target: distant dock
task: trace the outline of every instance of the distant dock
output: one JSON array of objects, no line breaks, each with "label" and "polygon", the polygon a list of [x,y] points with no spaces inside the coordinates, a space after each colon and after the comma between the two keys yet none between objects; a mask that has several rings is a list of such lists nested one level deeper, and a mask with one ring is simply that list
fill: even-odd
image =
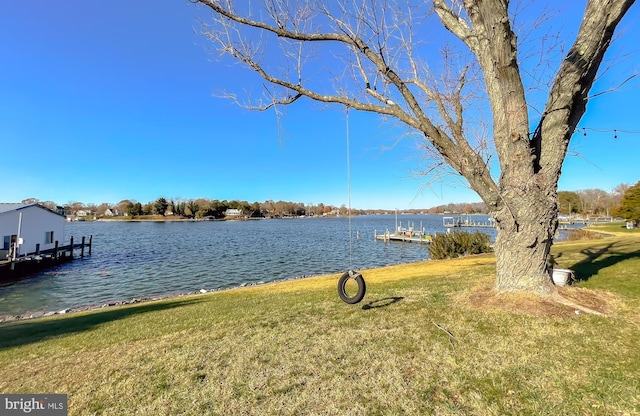
[{"label": "distant dock", "polygon": [[609,223],[616,221],[622,221],[622,218],[616,218],[609,216],[578,216],[558,215],[558,221],[559,225],[573,225],[578,224],[588,226],[595,224]]},{"label": "distant dock", "polygon": [[374,229],[374,237],[376,240],[389,241],[397,241],[418,243],[425,244],[429,244],[432,240],[432,236],[420,231],[416,231],[409,229],[399,228],[393,233],[388,230],[381,234],[379,234]]},{"label": "distant dock", "polygon": [[[409,242],[425,244],[431,243],[433,236],[426,233],[421,223],[419,227],[415,227],[415,224],[410,222],[407,227],[403,227],[401,221],[399,224],[396,215],[396,224],[395,231],[390,231],[387,229],[384,233],[379,233],[374,229],[374,239],[384,241],[392,241]],[[443,217],[443,228],[445,228],[447,233],[451,232],[451,228],[461,228],[465,227],[476,228],[496,228],[496,221],[490,217],[483,221],[477,221],[470,215],[465,216],[449,216]]]},{"label": "distant dock", "polygon": [[426,233],[421,223],[419,228],[414,227],[416,225],[410,222],[406,228],[402,228],[402,222],[398,223],[396,215],[396,224],[395,231],[391,232],[387,229],[384,233],[378,234],[377,230],[374,230],[374,239],[384,241],[397,241],[414,243],[429,244],[432,240],[432,236]]},{"label": "distant dock", "polygon": [[452,215],[448,217],[443,217],[443,226],[448,229],[453,228],[463,227],[480,228],[495,228],[496,224],[494,219],[490,217],[487,221],[476,221],[470,216],[466,216],[466,218],[462,216],[453,217]]}]

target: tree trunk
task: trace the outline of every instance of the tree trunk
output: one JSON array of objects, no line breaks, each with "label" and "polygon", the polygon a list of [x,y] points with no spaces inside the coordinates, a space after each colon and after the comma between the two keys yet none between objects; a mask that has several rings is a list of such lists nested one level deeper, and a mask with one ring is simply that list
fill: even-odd
[{"label": "tree trunk", "polygon": [[505,192],[503,196],[503,203],[500,209],[493,213],[498,229],[498,235],[494,246],[497,263],[495,288],[498,293],[513,292],[526,292],[544,295],[555,292],[555,287],[552,282],[548,262],[548,257],[553,241],[553,237],[557,229],[557,195],[556,190],[549,191],[533,186],[528,186],[518,192]]}]

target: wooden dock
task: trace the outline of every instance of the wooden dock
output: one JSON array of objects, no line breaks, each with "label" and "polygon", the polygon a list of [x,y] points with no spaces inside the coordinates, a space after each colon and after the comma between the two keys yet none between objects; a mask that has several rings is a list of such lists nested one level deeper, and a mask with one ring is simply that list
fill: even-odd
[{"label": "wooden dock", "polygon": [[428,244],[432,241],[432,236],[426,233],[420,221],[420,227],[416,230],[415,224],[409,221],[406,228],[402,228],[402,222],[398,220],[398,214],[396,209],[396,216],[395,231],[391,233],[388,229],[382,234],[378,234],[376,229],[374,232],[374,239],[384,241],[395,241],[415,243]]},{"label": "wooden dock", "polygon": [[404,229],[401,225],[396,227],[396,229],[393,233],[388,230],[381,234],[377,234],[377,230],[374,230],[374,239],[384,241],[394,241],[409,242],[427,244],[431,242],[432,236],[424,232],[424,229],[417,230],[412,226]]},{"label": "wooden dock", "polygon": [[87,243],[85,236],[82,238],[80,243],[74,243],[74,238],[71,236],[69,245],[60,246],[58,241],[55,242],[55,248],[44,250],[39,250],[39,243],[36,247],[36,251],[22,255],[13,259],[0,260],[0,281],[9,281],[18,279],[30,274],[38,272],[55,265],[73,260],[76,256],[78,250],[80,259],[86,255],[91,255],[92,245],[92,236],[90,236]]},{"label": "wooden dock", "polygon": [[443,217],[443,226],[448,229],[451,228],[463,227],[480,228],[495,228],[496,224],[494,219],[490,218],[486,221],[476,221],[471,218],[471,216],[467,216],[464,219],[461,215],[456,217]]},{"label": "wooden dock", "polygon": [[608,223],[616,221],[616,218],[610,217],[606,217],[596,216],[592,217],[586,216],[576,216],[558,215],[558,223],[561,225],[573,225],[578,224],[586,226],[597,224]]},{"label": "wooden dock", "polygon": [[374,230],[374,237],[376,240],[389,241],[396,241],[417,243],[424,244],[428,244],[432,241],[432,236],[418,233],[414,233],[403,231],[391,233],[388,229],[382,234],[378,234]]}]

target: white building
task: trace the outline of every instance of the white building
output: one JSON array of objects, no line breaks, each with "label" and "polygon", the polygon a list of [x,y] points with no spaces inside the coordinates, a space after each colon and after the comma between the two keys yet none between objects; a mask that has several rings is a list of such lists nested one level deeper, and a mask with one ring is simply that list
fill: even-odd
[{"label": "white building", "polygon": [[65,217],[38,204],[6,203],[0,203],[0,244],[0,260],[6,259],[8,255],[13,254],[11,250],[16,249],[16,257],[36,252],[38,243],[40,250],[53,249],[57,240],[59,245],[63,245]]},{"label": "white building", "polygon": [[106,217],[111,217],[118,216],[120,215],[118,209],[116,208],[109,208],[105,210],[104,215]]},{"label": "white building", "polygon": [[238,217],[242,215],[242,211],[238,209],[234,209],[230,208],[225,211],[225,216],[228,217]]}]

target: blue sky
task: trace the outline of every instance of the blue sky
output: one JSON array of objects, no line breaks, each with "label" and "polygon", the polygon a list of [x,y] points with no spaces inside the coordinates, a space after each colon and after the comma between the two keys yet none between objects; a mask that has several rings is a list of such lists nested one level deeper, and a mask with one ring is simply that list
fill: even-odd
[{"label": "blue sky", "polygon": [[[215,97],[224,89],[239,92],[262,86],[238,66],[216,62],[210,43],[200,35],[198,19],[208,20],[205,11],[184,0],[88,1],[67,0],[60,2],[1,2],[0,10],[0,175],[4,180],[0,201],[15,202],[32,197],[62,204],[75,201],[97,204],[132,199],[145,203],[159,197],[188,199],[195,198],[259,201],[270,199],[341,206],[348,203],[346,143],[347,129],[344,110],[325,109],[305,99],[288,108],[280,129],[273,111],[251,112],[235,106],[231,101]],[[419,153],[413,140],[397,140],[401,132],[372,115],[351,112],[348,119],[351,162],[351,205],[355,208],[425,208],[451,202],[476,202],[480,199],[471,191],[451,180],[423,189],[423,181],[411,174],[419,167]],[[598,188],[610,191],[620,183],[635,184],[640,178],[640,128],[638,99],[640,82],[636,77],[613,93],[593,99],[580,125],[588,129],[576,135],[566,162],[559,185],[560,191]],[[613,48],[619,62],[596,84],[595,91],[607,90],[634,72],[640,72],[640,7],[635,5],[620,27],[621,36]],[[582,2],[568,2],[580,9]]]}]

